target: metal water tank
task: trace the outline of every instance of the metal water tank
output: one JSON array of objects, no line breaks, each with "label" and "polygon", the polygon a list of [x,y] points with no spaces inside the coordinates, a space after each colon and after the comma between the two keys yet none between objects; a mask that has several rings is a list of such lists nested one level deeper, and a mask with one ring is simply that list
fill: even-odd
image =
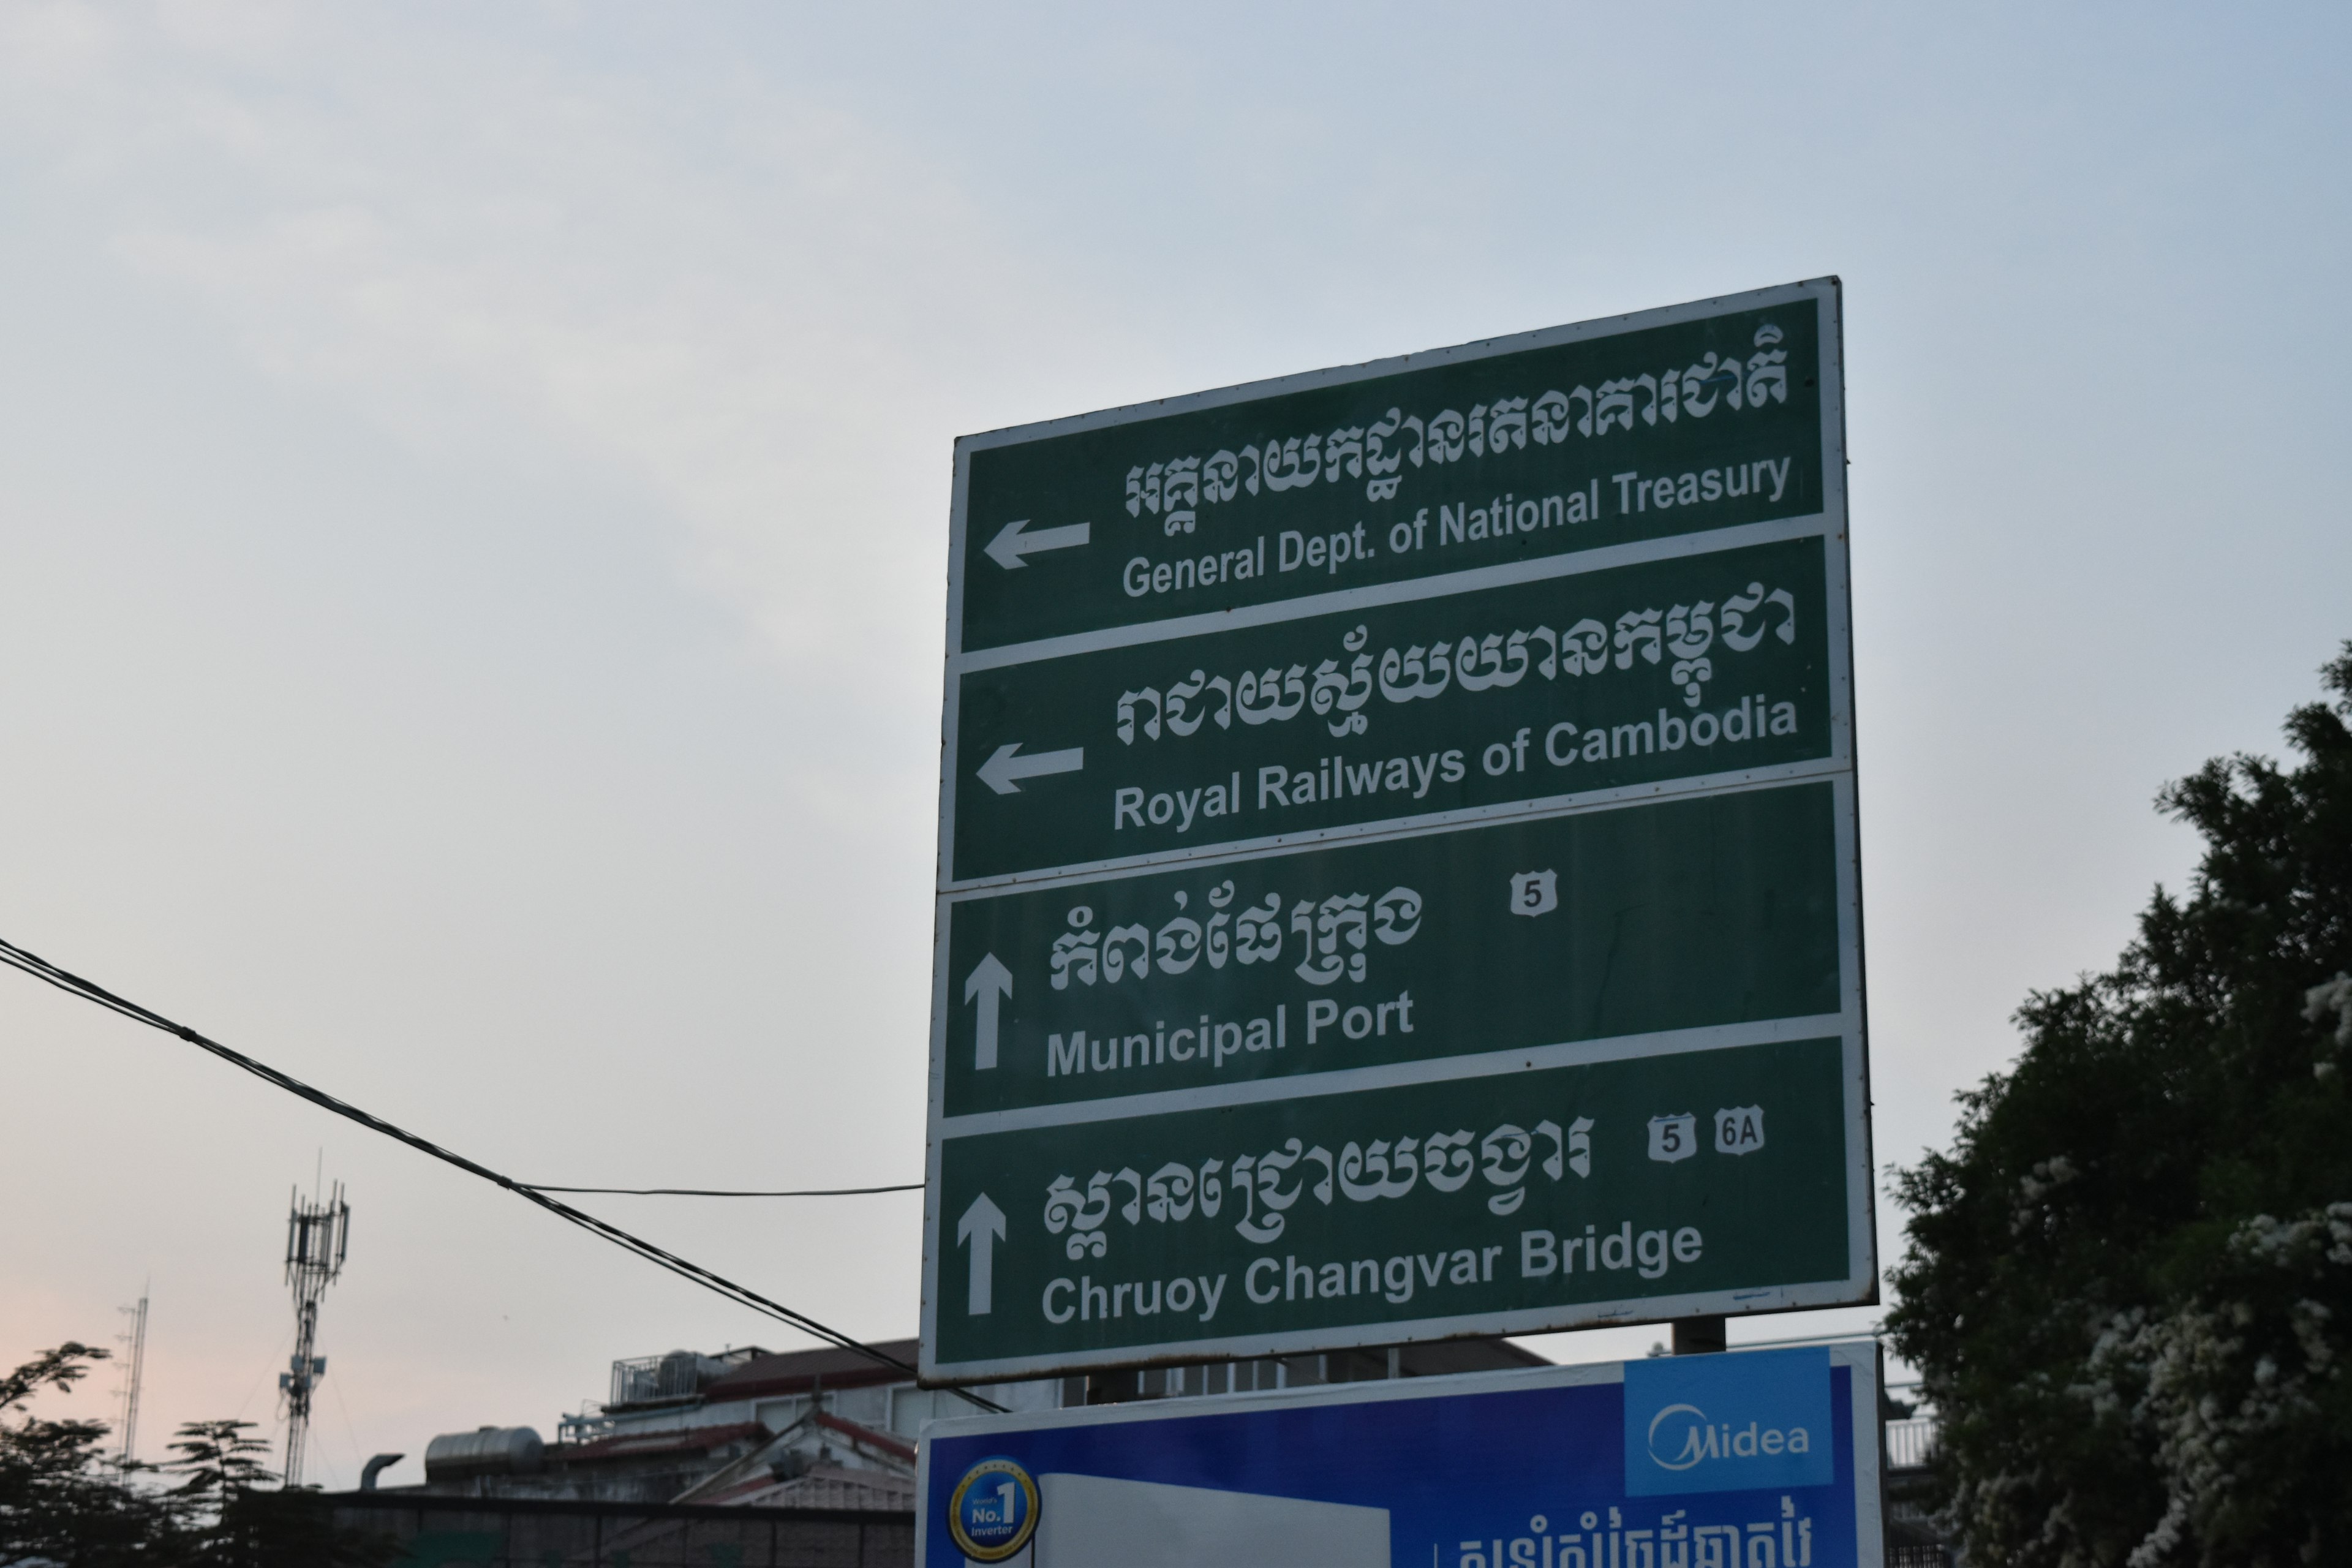
[{"label": "metal water tank", "polygon": [[425,1456],[426,1482],[467,1480],[481,1477],[537,1474],[543,1467],[543,1443],[539,1434],[530,1427],[507,1428],[487,1426],[473,1432],[439,1435],[430,1441]]}]

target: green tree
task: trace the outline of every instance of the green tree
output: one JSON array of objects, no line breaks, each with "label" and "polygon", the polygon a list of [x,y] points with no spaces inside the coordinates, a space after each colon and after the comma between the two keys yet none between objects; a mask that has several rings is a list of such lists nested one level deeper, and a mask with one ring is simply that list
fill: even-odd
[{"label": "green tree", "polygon": [[41,1419],[28,1413],[31,1401],[44,1391],[68,1393],[108,1352],[68,1342],[0,1376],[0,1564],[37,1559],[89,1568],[164,1562],[158,1552],[174,1530],[173,1511],[167,1504],[126,1484],[103,1458],[108,1426],[100,1421]]},{"label": "green tree", "polygon": [[1947,1514],[1977,1560],[2054,1568],[2352,1561],[2352,642],[2322,672],[2334,701],[2296,708],[2284,729],[2302,763],[2289,769],[2249,755],[2214,761],[2160,794],[2158,807],[2199,830],[2206,847],[2185,900],[2158,889],[2115,970],[2029,999],[2017,1016],[2026,1044],[2013,1068],[1965,1093],[1954,1147],[1897,1174],[1897,1193],[1911,1215],[1889,1330],[1942,1415],[1939,1479]]},{"label": "green tree", "polygon": [[216,1513],[236,1498],[261,1489],[278,1478],[257,1457],[268,1453],[268,1444],[251,1435],[256,1429],[252,1422],[228,1420],[184,1423],[170,1448],[176,1457],[163,1468],[180,1479],[171,1494],[189,1505]]},{"label": "green tree", "polygon": [[184,1424],[164,1470],[169,1485],[141,1485],[140,1466],[127,1473],[103,1457],[108,1427],[102,1421],[39,1419],[29,1413],[30,1402],[44,1391],[68,1393],[107,1352],[68,1342],[0,1377],[0,1568],[26,1562],[71,1568],[376,1568],[398,1556],[398,1548],[383,1538],[335,1530],[328,1503],[317,1493],[271,1489],[276,1478],[257,1458],[266,1449],[248,1422],[215,1421]]},{"label": "green tree", "polygon": [[255,1436],[252,1423],[230,1420],[187,1423],[181,1427],[165,1469],[181,1479],[169,1495],[190,1524],[178,1561],[194,1568],[375,1568],[398,1555],[397,1547],[380,1538],[336,1530],[327,1502],[314,1492],[268,1489],[278,1477],[260,1461],[269,1446]]}]

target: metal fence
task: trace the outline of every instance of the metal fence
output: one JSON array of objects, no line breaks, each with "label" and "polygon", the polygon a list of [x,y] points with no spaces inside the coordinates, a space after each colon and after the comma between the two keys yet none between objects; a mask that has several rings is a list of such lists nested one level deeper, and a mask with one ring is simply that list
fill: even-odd
[{"label": "metal fence", "polygon": [[610,1405],[624,1405],[664,1400],[688,1398],[698,1394],[706,1376],[702,1358],[691,1352],[675,1352],[662,1355],[614,1361],[611,1367]]},{"label": "metal fence", "polygon": [[912,1568],[914,1544],[912,1513],[680,1506],[640,1506],[529,1500],[436,1497],[394,1493],[344,1493],[329,1499],[338,1528],[390,1538],[401,1546],[400,1568]]},{"label": "metal fence", "polygon": [[1886,1562],[1889,1568],[1952,1568],[1957,1560],[1949,1549],[1941,1545],[1893,1543],[1889,1545]]},{"label": "metal fence", "polygon": [[1900,1470],[1924,1468],[1933,1460],[1937,1424],[1932,1416],[1888,1421],[1885,1426],[1887,1464],[1890,1469]]}]

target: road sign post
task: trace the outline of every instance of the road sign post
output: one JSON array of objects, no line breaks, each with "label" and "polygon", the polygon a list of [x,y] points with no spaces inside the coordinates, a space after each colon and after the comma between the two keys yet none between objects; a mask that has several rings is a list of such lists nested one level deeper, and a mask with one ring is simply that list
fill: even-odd
[{"label": "road sign post", "polygon": [[1836,284],[1823,281],[964,439],[957,453],[942,766],[926,1229],[923,1372],[945,1381],[1874,1299]]}]

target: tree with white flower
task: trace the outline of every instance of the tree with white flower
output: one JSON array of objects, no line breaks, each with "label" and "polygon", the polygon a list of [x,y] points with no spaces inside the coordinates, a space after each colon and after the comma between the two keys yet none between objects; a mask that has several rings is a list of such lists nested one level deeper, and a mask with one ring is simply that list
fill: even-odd
[{"label": "tree with white flower", "polygon": [[2027,1043],[2013,1068],[1965,1093],[1954,1147],[1897,1174],[1898,1194],[1911,1214],[1889,1329],[1943,1417],[1938,1478],[1945,1516],[1976,1561],[2063,1568],[2352,1562],[2352,641],[2322,672],[2333,701],[2294,709],[2284,730],[2303,763],[2289,769],[2253,756],[2217,760],[2162,792],[2159,807],[2200,830],[2207,847],[2185,900],[2158,889],[2114,971],[2030,997],[2017,1016]]}]

